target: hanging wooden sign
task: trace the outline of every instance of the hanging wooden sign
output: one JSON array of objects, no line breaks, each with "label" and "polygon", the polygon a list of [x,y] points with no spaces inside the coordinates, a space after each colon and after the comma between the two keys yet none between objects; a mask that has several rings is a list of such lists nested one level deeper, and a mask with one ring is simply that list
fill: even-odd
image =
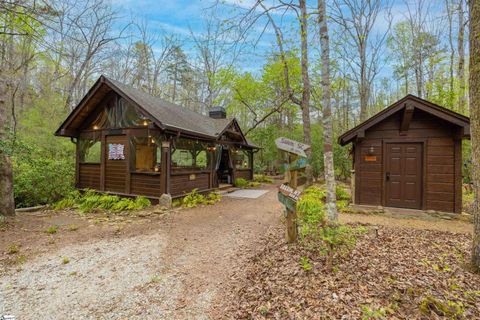
[{"label": "hanging wooden sign", "polygon": [[307,158],[300,157],[288,165],[288,170],[292,171],[295,170],[299,170],[305,168],[307,164]]},{"label": "hanging wooden sign", "polygon": [[297,141],[292,140],[284,137],[280,137],[275,140],[275,143],[278,149],[291,153],[298,155],[305,158],[307,157],[305,150],[309,150],[310,146]]}]

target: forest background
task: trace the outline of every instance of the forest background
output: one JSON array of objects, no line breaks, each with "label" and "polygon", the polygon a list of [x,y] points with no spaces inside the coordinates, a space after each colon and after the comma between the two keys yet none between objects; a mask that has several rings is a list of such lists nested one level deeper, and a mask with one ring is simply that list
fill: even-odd
[{"label": "forest background", "polygon": [[[283,136],[301,141],[305,141],[305,108],[296,100],[301,100],[305,85],[302,63],[308,58],[310,96],[308,112],[312,148],[311,161],[313,177],[322,177],[324,168],[323,155],[323,109],[321,76],[322,62],[316,2],[307,2],[304,16],[296,1],[212,1],[194,3],[194,11],[187,2],[179,1],[175,7],[147,1],[67,0],[35,1],[0,1],[0,66],[8,81],[0,87],[6,100],[1,117],[6,134],[0,141],[0,149],[12,159],[16,207],[23,207],[54,202],[72,190],[74,177],[74,144],[67,139],[55,137],[53,133],[98,77],[102,74],[206,115],[211,106],[225,106],[229,117],[236,117],[248,139],[262,147],[255,157],[255,170],[259,172],[281,170],[282,156],[273,144],[276,137]],[[398,0],[329,0],[326,9],[330,32],[330,68],[334,166],[336,179],[348,179],[351,167],[350,148],[337,145],[336,137],[407,94],[413,94],[468,116],[468,13],[464,0]],[[160,9],[171,11],[173,21],[182,9],[184,21],[176,25],[155,14]],[[470,181],[470,148],[468,140],[464,145],[464,181]],[[306,37],[309,49],[302,58],[302,34]]]}]

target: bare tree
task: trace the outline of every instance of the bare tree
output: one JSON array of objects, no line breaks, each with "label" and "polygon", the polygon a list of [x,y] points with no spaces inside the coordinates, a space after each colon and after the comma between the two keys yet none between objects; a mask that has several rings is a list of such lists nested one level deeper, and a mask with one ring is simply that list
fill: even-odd
[{"label": "bare tree", "polygon": [[[261,0],[256,3],[263,9],[263,14],[267,17],[270,24],[274,30],[281,61],[283,66],[283,70],[286,94],[293,103],[301,107],[302,115],[304,144],[311,145],[310,110],[310,102],[311,90],[309,77],[308,54],[308,15],[306,7],[306,1],[300,0],[298,6],[291,2],[287,4],[283,3],[279,6],[275,7],[267,8]],[[290,83],[290,79],[289,68],[283,43],[284,41],[282,31],[273,18],[270,12],[286,6],[286,10],[295,10],[299,17],[301,46],[301,62],[302,84],[302,91],[301,98],[297,97]],[[311,165],[312,151],[310,148],[306,153],[308,161],[305,169],[306,185],[311,185],[313,180],[313,174]]]},{"label": "bare tree", "polygon": [[448,41],[450,49],[449,74],[449,96],[448,98],[450,106],[453,106],[454,100],[453,102],[454,96],[454,73],[455,55],[455,51],[453,35],[453,19],[455,11],[453,5],[452,0],[445,0],[445,4],[447,16],[448,24]]},{"label": "bare tree", "polygon": [[[215,11],[215,6],[206,14],[204,32],[200,34],[190,30],[191,35],[200,60],[199,68],[205,77],[204,86],[204,96],[201,102],[203,106],[202,110],[195,111],[203,112],[214,105],[215,101],[220,95],[221,89],[217,84],[223,82],[224,79],[221,79],[220,70],[225,69],[230,69],[237,61],[243,47],[242,37],[236,32],[237,28],[231,26],[227,24],[218,17]],[[220,100],[219,103],[223,104]]]},{"label": "bare tree", "polygon": [[72,78],[66,92],[65,108],[70,109],[73,107],[73,101],[76,96],[81,97],[85,92],[81,89],[82,79],[87,79],[91,68],[94,66],[93,61],[102,51],[108,44],[118,39],[122,35],[112,35],[112,31],[113,25],[118,18],[117,14],[113,12],[105,0],[87,0],[81,8],[77,2],[79,12],[74,16],[68,18],[68,23],[72,25],[68,51],[70,69]]},{"label": "bare tree", "polygon": [[[360,99],[360,122],[367,118],[367,110],[369,102],[370,87],[379,72],[383,45],[389,32],[391,25],[390,6],[389,1],[377,0],[334,0],[333,4],[332,19],[341,27],[341,31],[344,36],[338,40],[344,42],[342,56],[347,62],[354,76]],[[379,17],[382,12],[385,13],[387,22],[386,26],[381,33],[374,34],[374,27]],[[355,48],[356,53],[354,56],[351,48]]]},{"label": "bare tree", "polygon": [[334,221],[338,220],[338,215],[336,207],[335,178],[333,152],[333,125],[331,107],[330,67],[329,39],[325,0],[318,0],[318,18],[320,38],[322,67],[321,72],[322,77],[321,81],[322,85],[323,105],[323,121],[324,143],[323,147],[324,151],[324,160],[326,189],[326,203],[328,216],[330,221]]},{"label": "bare tree", "polygon": [[[436,57],[439,51],[439,41],[442,26],[431,17],[431,2],[424,0],[418,0],[412,3],[405,1],[407,8],[407,23],[410,25],[409,32],[410,45],[412,54],[411,59],[411,64],[415,77],[417,95],[422,98],[425,94],[428,98],[429,92],[425,89],[426,77],[426,72],[428,77],[433,82],[433,68],[437,68]],[[426,71],[427,65],[430,66],[430,72]],[[428,61],[432,62],[428,65]]]},{"label": "bare tree", "polygon": [[[15,209],[13,191],[13,177],[11,161],[5,145],[0,145],[0,215],[15,215]],[[8,130],[7,132],[8,115],[6,102],[7,96],[7,85],[4,72],[0,72],[0,141],[3,142],[8,141],[7,136]]]},{"label": "bare tree", "polygon": [[[15,1],[1,1],[0,4],[0,215],[15,215],[15,209],[13,187],[13,178],[12,163],[10,157],[13,149],[14,143],[11,138],[12,128],[14,133],[16,124],[15,109],[15,96],[21,86],[16,79],[25,75],[32,57],[27,51],[34,38],[39,37],[34,26],[41,26],[40,17],[41,12],[46,13],[48,8],[43,6],[37,6],[36,3],[28,3],[13,0]],[[18,49],[18,39],[21,39],[22,45]],[[26,78],[21,80],[26,82]],[[25,90],[22,86],[21,90]]]},{"label": "bare tree", "polygon": [[[302,98],[300,103],[300,107],[302,111],[302,116],[304,139],[304,143],[311,146],[306,152],[307,157],[310,161],[312,157],[311,129],[310,120],[310,105],[311,89],[309,76],[308,47],[308,17],[306,5],[306,0],[299,0],[299,6],[301,14],[300,23],[301,47],[301,64],[302,82],[303,86],[302,91]],[[305,168],[306,186],[310,186],[312,183],[312,168],[309,162]]]},{"label": "bare tree", "polygon": [[458,46],[458,64],[457,75],[459,83],[459,102],[458,100],[459,111],[463,113],[466,109],[465,71],[465,54],[464,43],[465,27],[464,14],[463,4],[464,0],[458,0]]},{"label": "bare tree", "polygon": [[470,118],[471,122],[471,149],[473,169],[472,177],[474,196],[474,205],[473,209],[474,219],[474,232],[472,246],[472,255],[471,259],[472,265],[477,272],[480,272],[480,36],[480,2],[476,1],[470,1],[470,32],[469,36],[470,48],[470,59],[469,68],[470,72],[469,81]]}]

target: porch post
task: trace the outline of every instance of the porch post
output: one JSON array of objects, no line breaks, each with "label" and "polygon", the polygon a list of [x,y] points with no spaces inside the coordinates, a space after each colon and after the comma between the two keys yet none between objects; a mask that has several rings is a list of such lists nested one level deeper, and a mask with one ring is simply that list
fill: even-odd
[{"label": "porch post", "polygon": [[356,204],[355,200],[355,169],[352,169],[351,172],[351,198],[352,204]]},{"label": "porch post", "polygon": [[170,167],[171,163],[170,150],[170,141],[162,141],[161,148],[161,193],[164,194],[170,194]]}]

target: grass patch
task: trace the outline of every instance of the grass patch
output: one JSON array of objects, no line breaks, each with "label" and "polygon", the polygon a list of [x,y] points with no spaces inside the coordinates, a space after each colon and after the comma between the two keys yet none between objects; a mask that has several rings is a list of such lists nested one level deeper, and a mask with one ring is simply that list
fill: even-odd
[{"label": "grass patch", "polygon": [[58,226],[56,225],[52,225],[54,226],[50,226],[44,231],[47,233],[52,235],[57,233],[58,231]]},{"label": "grass patch", "polygon": [[7,249],[7,254],[8,254],[12,255],[18,253],[19,251],[19,245],[15,244],[10,244]]},{"label": "grass patch", "polygon": [[15,263],[20,265],[25,263],[27,261],[27,257],[24,255],[20,255],[16,258]]},{"label": "grass patch", "polygon": [[69,263],[70,261],[71,260],[67,257],[63,257],[62,260],[62,264],[64,264],[64,265]]},{"label": "grass patch", "polygon": [[65,198],[54,204],[53,208],[57,210],[69,208],[77,209],[84,214],[98,210],[103,210],[115,212],[119,212],[143,209],[151,205],[151,202],[145,197],[137,197],[134,199],[118,197],[118,196],[99,193],[93,190],[88,190],[82,194],[78,191],[75,191],[71,193]]},{"label": "grass patch", "polygon": [[150,277],[150,281],[148,282],[153,283],[157,283],[161,281],[161,279],[160,275],[156,274],[155,274]]}]

